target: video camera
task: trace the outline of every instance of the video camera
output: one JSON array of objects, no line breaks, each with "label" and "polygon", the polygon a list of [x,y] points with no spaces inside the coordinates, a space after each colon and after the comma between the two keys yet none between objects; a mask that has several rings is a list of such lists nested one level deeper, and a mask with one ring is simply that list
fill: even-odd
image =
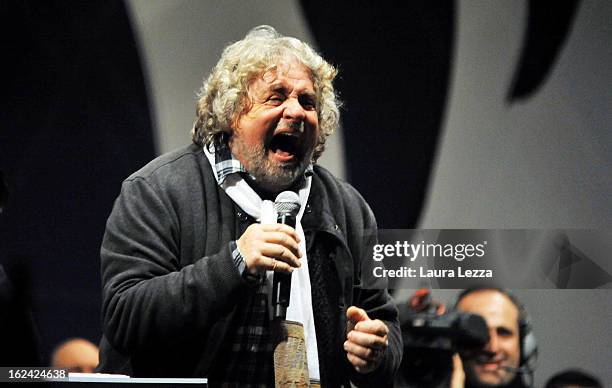
[{"label": "video camera", "polygon": [[460,350],[484,346],[489,340],[489,334],[486,322],[480,315],[451,310],[447,312],[442,304],[432,301],[428,290],[418,290],[409,303],[398,306],[404,349],[404,355],[398,378],[402,380],[402,386],[413,387],[447,387],[453,369],[452,356]]}]

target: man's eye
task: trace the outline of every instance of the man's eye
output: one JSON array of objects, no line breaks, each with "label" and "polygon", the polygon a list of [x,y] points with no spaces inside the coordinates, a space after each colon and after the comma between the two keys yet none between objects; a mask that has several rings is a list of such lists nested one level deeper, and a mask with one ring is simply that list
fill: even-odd
[{"label": "man's eye", "polygon": [[268,98],[268,101],[274,104],[279,104],[283,102],[285,100],[280,96],[275,95]]},{"label": "man's eye", "polygon": [[510,329],[504,328],[498,328],[497,330],[497,334],[502,337],[509,337],[513,335],[513,333]]},{"label": "man's eye", "polygon": [[301,100],[300,102],[304,109],[308,110],[312,110],[316,109],[316,104],[312,101],[308,99],[303,99],[305,100]]}]

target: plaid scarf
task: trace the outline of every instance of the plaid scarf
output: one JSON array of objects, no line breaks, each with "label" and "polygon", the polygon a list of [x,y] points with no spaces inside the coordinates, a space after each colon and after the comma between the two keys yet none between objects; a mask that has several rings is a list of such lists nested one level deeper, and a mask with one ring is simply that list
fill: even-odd
[{"label": "plaid scarf", "polygon": [[[247,297],[242,299],[238,307],[233,324],[228,331],[229,335],[215,366],[208,377],[212,386],[245,387],[265,387],[274,385],[273,348],[270,331],[268,289],[265,276],[258,278],[249,280],[252,287],[252,292],[246,293]],[[217,182],[221,186],[228,176],[235,173],[248,174],[241,162],[233,156],[225,140],[215,146],[215,162],[213,168]],[[235,241],[230,241],[230,248],[235,266],[242,276],[247,277],[245,262],[238,249]],[[312,164],[306,169],[305,176],[313,174]]]}]

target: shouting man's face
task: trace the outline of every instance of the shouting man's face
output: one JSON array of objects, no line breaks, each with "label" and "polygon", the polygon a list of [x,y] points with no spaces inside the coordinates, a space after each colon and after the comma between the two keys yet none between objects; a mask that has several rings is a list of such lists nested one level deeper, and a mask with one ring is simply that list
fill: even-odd
[{"label": "shouting man's face", "polygon": [[458,310],[481,315],[486,320],[491,340],[481,349],[466,352],[461,354],[467,381],[477,386],[490,387],[499,387],[510,383],[515,377],[520,361],[519,326],[518,327],[519,313],[517,308],[508,296],[496,290],[482,290],[467,294],[458,304]]},{"label": "shouting man's face", "polygon": [[232,152],[254,178],[259,187],[270,192],[277,192],[288,188],[301,176],[310,163],[319,134],[316,96],[309,69],[295,59],[290,59],[278,65],[276,69],[262,74],[251,82],[248,90],[250,103],[247,107],[247,111],[237,118],[229,145]]}]

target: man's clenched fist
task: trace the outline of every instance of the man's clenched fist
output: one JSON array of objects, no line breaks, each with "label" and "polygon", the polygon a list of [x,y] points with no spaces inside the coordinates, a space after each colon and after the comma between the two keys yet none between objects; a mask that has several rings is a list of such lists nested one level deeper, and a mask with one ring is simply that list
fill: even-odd
[{"label": "man's clenched fist", "polygon": [[270,270],[278,272],[290,273],[301,265],[299,259],[302,255],[299,248],[299,244],[300,240],[294,228],[283,224],[252,224],[246,230],[240,238],[236,241],[239,250],[245,261],[246,267],[248,272],[254,275]]},{"label": "man's clenched fist", "polygon": [[364,373],[368,373],[376,369],[384,359],[385,353],[388,346],[388,327],[380,320],[371,320],[363,309],[352,306],[347,309],[347,318],[348,322],[347,333],[347,340],[344,344],[344,349],[347,353],[347,358],[357,372]]}]

